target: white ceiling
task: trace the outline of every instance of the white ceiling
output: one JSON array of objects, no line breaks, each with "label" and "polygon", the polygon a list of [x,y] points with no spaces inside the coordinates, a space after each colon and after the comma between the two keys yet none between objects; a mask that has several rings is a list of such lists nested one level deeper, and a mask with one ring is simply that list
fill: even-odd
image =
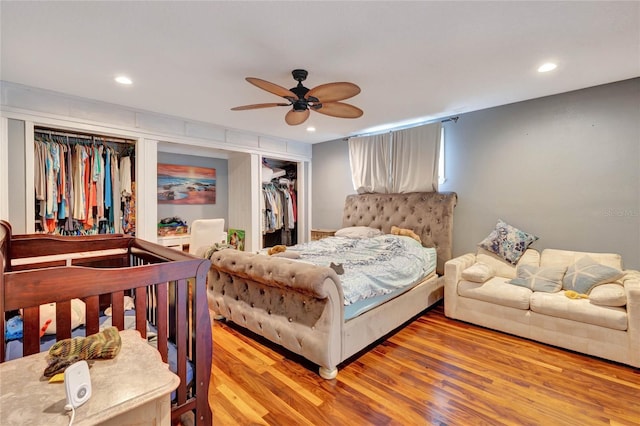
[{"label": "white ceiling", "polygon": [[[1,76],[3,80],[278,138],[313,143],[368,132],[373,128],[431,120],[480,109],[640,76],[640,2],[603,2],[478,1],[462,2],[338,1],[112,2],[22,2],[0,1],[1,24]],[[244,76],[258,77],[288,88],[296,85],[289,72],[297,67],[309,70],[306,87],[337,81],[358,83],[363,92],[347,101],[365,111],[359,119],[339,119],[312,112],[308,122],[299,126],[288,126],[284,121],[286,107],[230,112],[234,106],[283,100],[244,81]],[[536,67],[547,61],[556,61],[559,67],[551,73],[539,74]],[[118,86],[112,79],[121,72],[134,80],[132,87]],[[318,128],[316,133],[305,132],[308,123]]]}]

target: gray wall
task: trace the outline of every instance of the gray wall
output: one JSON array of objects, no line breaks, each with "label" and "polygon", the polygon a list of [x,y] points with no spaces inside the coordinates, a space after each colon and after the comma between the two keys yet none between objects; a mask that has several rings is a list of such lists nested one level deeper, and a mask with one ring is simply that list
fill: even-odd
[{"label": "gray wall", "polygon": [[312,145],[313,152],[312,165],[312,188],[311,195],[312,217],[312,229],[336,229],[340,227],[342,220],[343,207],[346,196],[355,193],[352,182],[349,160],[348,142],[341,139],[334,141]]},{"label": "gray wall", "polygon": [[[461,115],[457,123],[446,123],[445,165],[447,181],[439,187],[441,191],[456,191],[459,197],[454,223],[454,256],[475,250],[476,244],[490,232],[499,218],[541,238],[532,247],[620,253],[627,268],[640,269],[640,78],[474,112]],[[354,193],[348,168],[348,149],[344,140],[313,145],[313,227],[337,228],[340,224],[345,193]]]},{"label": "gray wall", "polygon": [[158,163],[212,168],[216,169],[216,204],[188,205],[158,204],[158,211],[157,216],[159,220],[166,217],[178,216],[185,220],[190,226],[195,219],[221,218],[225,218],[225,230],[228,226],[228,160],[209,157],[186,155],[163,152],[158,152]]},{"label": "gray wall", "polygon": [[[23,120],[8,119],[8,161],[9,191],[8,197],[9,211],[9,215],[8,219],[11,224],[13,234],[20,234],[26,232],[26,192],[25,169],[25,124]],[[34,187],[30,189],[34,192]]]}]

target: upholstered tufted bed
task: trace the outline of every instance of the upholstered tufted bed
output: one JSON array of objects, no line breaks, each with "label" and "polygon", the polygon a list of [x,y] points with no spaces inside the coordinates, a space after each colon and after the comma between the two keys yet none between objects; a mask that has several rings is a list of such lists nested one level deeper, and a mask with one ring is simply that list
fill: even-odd
[{"label": "upholstered tufted bed", "polygon": [[457,199],[456,193],[411,193],[407,194],[363,194],[347,196],[343,216],[343,227],[366,226],[379,229],[387,235],[393,226],[412,230],[420,236],[424,247],[435,247],[437,254],[436,274],[430,275],[408,290],[376,307],[345,321],[344,295],[339,275],[328,266],[319,266],[285,258],[242,252],[230,249],[214,252],[211,258],[211,267],[208,278],[208,293],[209,307],[218,317],[227,319],[319,365],[320,376],[327,379],[335,378],[339,364],[419,314],[443,297],[443,279],[444,263],[452,257],[452,236],[453,212]]}]

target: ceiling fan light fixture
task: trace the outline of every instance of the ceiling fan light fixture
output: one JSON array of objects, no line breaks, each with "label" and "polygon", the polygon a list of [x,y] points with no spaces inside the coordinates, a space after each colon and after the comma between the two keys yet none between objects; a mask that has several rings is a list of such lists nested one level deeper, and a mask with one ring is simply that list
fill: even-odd
[{"label": "ceiling fan light fixture", "polygon": [[293,104],[293,110],[297,112],[299,111],[303,111],[307,110],[308,106],[307,102],[303,99],[297,99]]}]

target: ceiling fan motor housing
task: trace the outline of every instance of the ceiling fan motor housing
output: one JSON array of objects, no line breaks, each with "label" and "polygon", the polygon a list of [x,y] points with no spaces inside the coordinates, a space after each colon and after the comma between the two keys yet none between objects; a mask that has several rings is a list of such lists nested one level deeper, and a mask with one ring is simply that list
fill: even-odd
[{"label": "ceiling fan motor housing", "polygon": [[297,86],[290,89],[290,91],[297,95],[298,100],[292,100],[292,107],[294,111],[305,111],[308,107],[308,103],[305,97],[309,89],[303,86],[302,83],[308,76],[308,71],[301,69],[296,69],[292,71],[293,78],[298,82]]}]

